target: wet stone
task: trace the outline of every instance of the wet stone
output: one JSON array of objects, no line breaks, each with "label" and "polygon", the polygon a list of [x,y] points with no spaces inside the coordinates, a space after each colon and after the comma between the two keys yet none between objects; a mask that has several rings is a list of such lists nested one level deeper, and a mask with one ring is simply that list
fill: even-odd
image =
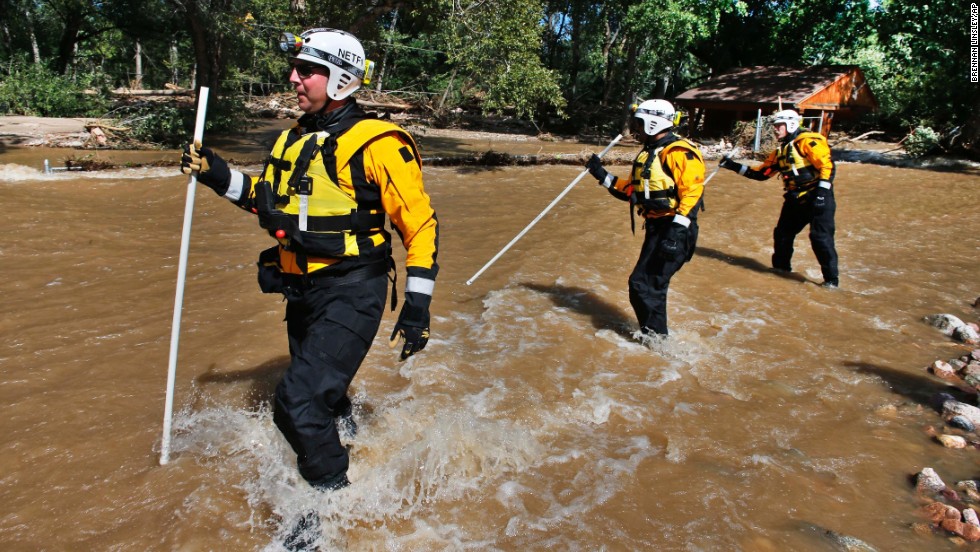
[{"label": "wet stone", "polygon": [[953,330],[952,337],[958,341],[972,345],[975,344],[980,343],[980,333],[975,329],[968,325],[964,324],[963,326],[959,326]]},{"label": "wet stone", "polygon": [[956,483],[955,488],[962,490],[969,490],[978,491],[978,485],[977,481],[973,480],[964,480]]},{"label": "wet stone", "polygon": [[941,496],[948,501],[953,502],[961,502],[961,499],[957,491],[947,487],[940,492],[940,496]]},{"label": "wet stone", "polygon": [[940,493],[946,488],[945,484],[934,470],[929,467],[925,467],[917,474],[916,481],[916,490],[921,493]]},{"label": "wet stone", "polygon": [[967,384],[974,387],[980,387],[980,375],[976,374],[972,374],[965,376],[964,381]]},{"label": "wet stone", "polygon": [[949,426],[971,432],[975,430],[976,426],[970,420],[963,416],[958,415],[952,417],[948,422]]},{"label": "wet stone", "polygon": [[956,401],[955,397],[948,393],[942,392],[934,394],[931,398],[931,403],[937,410],[941,410],[944,404],[948,401]]},{"label": "wet stone", "polygon": [[946,518],[940,523],[940,527],[945,530],[953,533],[959,535],[963,532],[963,529],[965,525],[963,522],[958,519],[954,519]]},{"label": "wet stone", "polygon": [[980,408],[975,407],[955,400],[948,400],[942,404],[943,412],[943,416],[944,420],[949,420],[956,416],[962,416],[969,420],[975,426],[980,424]]},{"label": "wet stone", "polygon": [[930,521],[931,523],[938,524],[947,518],[947,510],[951,507],[941,502],[933,502],[919,509],[919,511],[922,517]]},{"label": "wet stone", "polygon": [[980,527],[980,520],[976,512],[973,508],[967,508],[962,511],[963,521],[968,524],[975,526]]},{"label": "wet stone", "polygon": [[930,365],[929,370],[938,377],[947,380],[952,380],[957,379],[957,374],[953,367],[948,363],[941,360],[936,360]]},{"label": "wet stone", "polygon": [[937,439],[944,447],[954,449],[962,449],[967,447],[967,443],[966,439],[960,436],[944,434],[937,436]]},{"label": "wet stone", "polygon": [[959,533],[959,535],[969,542],[975,542],[980,541],[980,527],[970,524],[964,524],[962,533]]},{"label": "wet stone", "polygon": [[965,326],[965,323],[957,317],[951,314],[937,314],[933,315],[925,316],[925,321],[948,336],[952,336],[954,332],[957,328]]}]

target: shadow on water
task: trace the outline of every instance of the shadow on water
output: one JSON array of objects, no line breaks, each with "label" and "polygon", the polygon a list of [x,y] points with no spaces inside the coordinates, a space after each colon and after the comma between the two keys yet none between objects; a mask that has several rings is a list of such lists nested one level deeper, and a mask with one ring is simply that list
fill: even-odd
[{"label": "shadow on water", "polygon": [[251,390],[249,394],[250,408],[256,408],[271,402],[277,384],[283,373],[289,366],[291,359],[287,356],[281,356],[265,362],[253,368],[234,371],[222,372],[216,371],[213,365],[208,371],[196,378],[196,382],[203,387],[212,384],[233,384],[241,382],[250,382]]},{"label": "shadow on water", "polygon": [[965,400],[964,393],[954,386],[940,382],[931,377],[911,373],[885,366],[862,362],[846,361],[842,364],[858,373],[875,375],[883,379],[890,390],[919,404],[939,411],[942,407],[941,402],[936,400],[940,393],[950,394],[960,400]]},{"label": "shadow on water", "polygon": [[570,309],[576,312],[590,316],[593,327],[597,329],[610,329],[627,339],[631,339],[633,331],[632,327],[635,322],[631,317],[625,316],[622,310],[604,300],[592,292],[583,288],[558,285],[543,285],[532,283],[522,283],[518,285],[531,290],[548,295],[556,306]]},{"label": "shadow on water", "polygon": [[785,272],[777,271],[769,266],[749,257],[737,256],[726,253],[708,247],[697,246],[696,251],[696,255],[702,256],[725,262],[731,265],[749,269],[757,272],[774,275],[782,278],[802,283],[810,282],[811,281],[801,274],[793,272]]}]

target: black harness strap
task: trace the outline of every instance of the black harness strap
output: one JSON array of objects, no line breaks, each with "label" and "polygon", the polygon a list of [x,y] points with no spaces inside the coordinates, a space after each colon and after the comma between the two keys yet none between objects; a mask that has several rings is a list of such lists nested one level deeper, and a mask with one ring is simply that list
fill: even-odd
[{"label": "black harness strap", "polygon": [[353,233],[359,233],[383,227],[387,216],[383,213],[371,213],[367,211],[351,211],[349,215],[325,216],[312,216],[308,217],[308,230],[319,232],[331,232],[350,231]]}]

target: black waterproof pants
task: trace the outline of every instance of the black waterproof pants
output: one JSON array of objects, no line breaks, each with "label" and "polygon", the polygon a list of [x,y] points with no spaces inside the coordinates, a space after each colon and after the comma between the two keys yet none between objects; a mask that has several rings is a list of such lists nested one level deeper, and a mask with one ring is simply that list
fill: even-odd
[{"label": "black waterproof pants", "polygon": [[672,223],[672,217],[648,218],[645,224],[645,236],[639,258],[629,278],[629,298],[641,328],[647,328],[657,334],[667,335],[667,293],[671,278],[692,256],[696,244],[698,232],[697,222],[693,219],[688,229],[688,237],[685,254],[677,259],[666,259],[661,256],[659,250],[660,243]]},{"label": "black waterproof pants", "polygon": [[774,241],[774,252],[772,256],[772,267],[783,270],[791,271],[791,260],[794,250],[794,239],[809,223],[810,227],[809,237],[811,246],[820,265],[825,282],[838,283],[838,256],[834,244],[836,206],[832,189],[829,190],[819,190],[825,195],[825,205],[821,208],[814,208],[814,198],[817,191],[808,192],[802,201],[788,197],[784,203],[776,226],[773,233]]},{"label": "black waterproof pants", "polygon": [[340,442],[335,418],[350,410],[347,389],[367,353],[379,327],[387,296],[387,275],[380,275],[339,285],[316,285],[287,294],[286,317],[291,363],[275,391],[274,421],[297,455],[299,472],[312,486],[328,488],[345,479],[349,463],[348,453]]}]

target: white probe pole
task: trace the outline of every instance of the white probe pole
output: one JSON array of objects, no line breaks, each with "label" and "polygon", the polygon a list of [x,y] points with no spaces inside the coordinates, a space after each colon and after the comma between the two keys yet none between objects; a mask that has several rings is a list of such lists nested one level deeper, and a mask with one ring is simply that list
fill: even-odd
[{"label": "white probe pole", "polygon": [[705,185],[717,174],[721,167],[721,165],[718,165],[708,177],[704,180],[703,184],[705,184]]},{"label": "white probe pole", "polygon": [[[588,173],[588,169],[581,172],[541,213],[487,263],[465,283],[470,285],[486,270],[493,264],[517,242],[559,202]],[[623,137],[621,133],[612,140],[612,142],[597,156],[601,158]]]},{"label": "white probe pole", "polygon": [[[197,178],[196,172],[190,176],[187,187],[178,270],[170,347],[167,388],[160,461],[160,465],[166,465],[169,461],[173,404],[180,328],[183,297],[188,259],[188,254]],[[198,144],[203,140],[203,136],[209,91],[209,87],[200,87],[193,141]]]},{"label": "white probe pole", "polygon": [[[719,163],[709,176],[704,180],[703,184],[707,184],[719,171],[722,165]],[[735,146],[729,153],[722,157],[729,157],[737,151],[738,147],[739,146]]]}]

